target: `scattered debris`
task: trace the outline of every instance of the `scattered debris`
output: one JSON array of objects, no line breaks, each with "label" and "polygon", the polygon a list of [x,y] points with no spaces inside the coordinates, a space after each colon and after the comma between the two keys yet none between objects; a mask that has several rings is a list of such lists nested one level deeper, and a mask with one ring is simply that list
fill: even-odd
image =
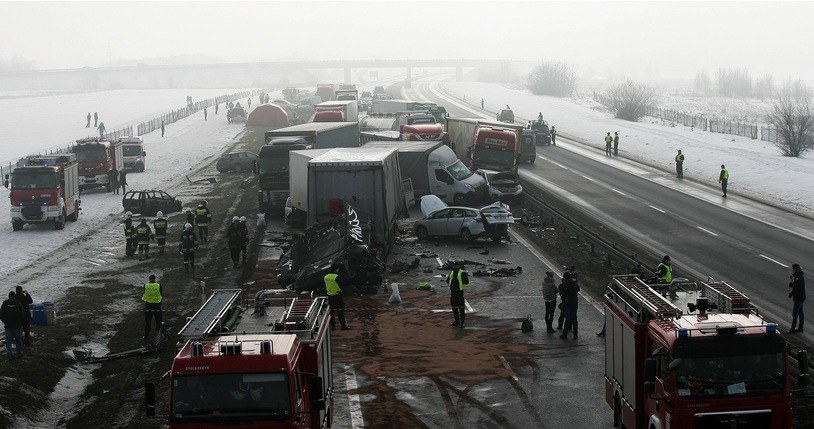
[{"label": "scattered debris", "polygon": [[429,283],[425,281],[420,281],[417,286],[416,289],[418,290],[422,290],[435,291],[435,290],[434,286]]},{"label": "scattered debris", "polygon": [[413,263],[408,264],[402,261],[394,261],[391,265],[389,269],[389,273],[396,273],[408,270],[409,269],[414,269],[420,267],[420,258],[416,257],[412,262]]},{"label": "scattered debris", "polygon": [[427,267],[422,271],[425,273],[432,273],[434,271],[432,267]]},{"label": "scattered debris", "polygon": [[205,183],[216,184],[218,180],[214,177],[203,178],[203,179],[192,180],[187,176],[185,176],[187,179],[191,184],[198,183]]},{"label": "scattered debris", "polygon": [[451,259],[444,263],[441,267],[443,269],[451,269],[455,266],[459,264],[466,265],[486,266],[486,264],[479,262],[468,260],[461,260]]},{"label": "scattered debris", "polygon": [[388,303],[392,304],[397,303],[401,303],[402,301],[400,297],[399,289],[400,283],[391,283],[391,295],[388,301]]},{"label": "scattered debris", "polygon": [[515,268],[502,268],[496,269],[492,268],[480,270],[476,270],[472,275],[479,277],[485,277],[489,276],[496,277],[508,277],[522,274],[522,266],[518,266]]},{"label": "scattered debris", "polygon": [[414,256],[417,256],[421,258],[437,258],[439,254],[428,252],[429,251],[425,251],[421,253],[414,254]]},{"label": "scattered debris", "polygon": [[489,259],[489,262],[493,264],[501,264],[509,265],[513,264],[509,261],[501,259],[494,258],[490,258],[492,259]]}]

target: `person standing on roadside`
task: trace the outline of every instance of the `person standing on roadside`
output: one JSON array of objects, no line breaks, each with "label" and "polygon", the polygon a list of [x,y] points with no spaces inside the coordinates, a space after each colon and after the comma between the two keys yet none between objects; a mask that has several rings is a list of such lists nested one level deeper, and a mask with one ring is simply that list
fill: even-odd
[{"label": "person standing on roadside", "polygon": [[611,154],[611,145],[613,141],[613,137],[611,135],[609,131],[605,136],[604,140],[606,145],[605,148],[605,152],[606,156],[610,156]]},{"label": "person standing on roadside", "polygon": [[662,260],[658,265],[656,271],[656,277],[659,283],[666,284],[671,284],[673,276],[672,273],[671,259],[669,255],[665,255]]},{"label": "person standing on roadside", "polygon": [[250,240],[249,237],[249,233],[247,225],[247,220],[246,216],[240,216],[240,224],[242,228],[244,240],[243,240],[241,248],[241,253],[242,263],[246,265],[247,257],[247,246]]},{"label": "person standing on roadside", "polygon": [[108,171],[107,176],[109,183],[110,188],[113,194],[119,194],[119,188],[118,184],[119,172],[115,166],[110,170]]},{"label": "person standing on roadside", "polygon": [[614,134],[613,141],[613,154],[614,156],[618,156],[619,137],[618,132],[617,130]]},{"label": "person standing on roadside", "polygon": [[127,174],[125,170],[121,170],[119,174],[119,181],[118,183],[121,188],[121,192],[123,196],[126,192],[126,187],[128,184],[126,178]]},{"label": "person standing on roadside", "polygon": [[462,263],[458,262],[453,265],[452,271],[447,275],[447,282],[450,288],[450,303],[452,308],[454,320],[450,325],[465,328],[465,302],[464,293],[469,283],[468,274],[464,271]]},{"label": "person standing on roadside", "polygon": [[160,255],[163,255],[166,242],[167,231],[168,227],[168,222],[162,211],[157,211],[156,218],[153,222],[153,226],[155,237]]},{"label": "person standing on roadside", "polygon": [[14,360],[14,356],[12,346],[16,346],[16,359],[22,358],[24,354],[22,333],[24,321],[23,307],[16,298],[14,291],[10,291],[8,295],[8,299],[3,302],[0,308],[0,320],[3,322],[5,330],[5,342],[8,361]]},{"label": "person standing on roadside", "polygon": [[162,333],[162,314],[161,303],[163,299],[163,294],[160,284],[156,282],[156,275],[150,275],[148,283],[143,284],[143,289],[142,300],[145,304],[145,317],[144,340],[148,339],[151,328],[152,319],[155,318],[156,330],[160,336]]},{"label": "person standing on roadside", "polygon": [[97,128],[98,126],[98,113],[96,112],[95,111],[93,115],[94,121],[94,128]]},{"label": "person standing on roadside", "polygon": [[207,109],[208,108],[204,107],[203,113],[205,121],[207,120],[208,112],[207,113]]},{"label": "person standing on roadside", "polygon": [[33,304],[33,299],[27,291],[24,291],[22,286],[16,286],[15,296],[23,308],[23,342],[25,347],[30,347],[30,326],[31,318],[30,305]]},{"label": "person standing on roadside", "polygon": [[346,287],[345,281],[345,277],[341,275],[343,270],[342,266],[338,264],[332,265],[329,273],[324,276],[324,282],[330,310],[330,322],[331,330],[335,329],[335,315],[339,322],[342,330],[346,330],[350,329],[346,322],[344,313],[345,309],[345,304],[343,298],[343,292],[342,287]]},{"label": "person standing on roadside", "polygon": [[567,339],[568,333],[573,331],[573,339],[578,338],[578,325],[577,318],[578,296],[580,289],[576,280],[572,277],[570,272],[565,272],[563,276],[563,280],[559,287],[559,291],[562,301],[563,310],[565,317],[563,331],[560,337],[562,339]]},{"label": "person standing on roadside", "polygon": [[241,247],[244,241],[243,227],[240,224],[240,220],[238,216],[233,216],[232,221],[227,230],[227,242],[234,269],[240,267],[240,255]]},{"label": "person standing on roadside", "polygon": [[[792,319],[791,330],[790,328],[789,333],[802,333],[803,331],[804,320],[803,305],[806,297],[805,294],[805,285],[804,274],[799,264],[794,263],[792,266],[793,273],[790,277],[791,281],[788,286],[792,289],[788,296],[793,300]],[[799,318],[799,326],[797,323]]]},{"label": "person standing on roadside", "polygon": [[554,126],[553,125],[550,129],[550,133],[552,145],[556,145],[556,138],[557,132]]},{"label": "person standing on roadside", "polygon": [[218,114],[219,106],[219,105],[216,101],[214,108],[216,116]]},{"label": "person standing on roadside", "polygon": [[87,116],[87,121],[86,128],[89,128],[90,126],[91,117],[91,113],[88,113]]},{"label": "person standing on roadside", "polygon": [[722,164],[718,182],[722,185],[721,186],[723,193],[722,197],[727,197],[727,188],[729,176],[729,173],[725,166],[725,165]]},{"label": "person standing on roadside", "polygon": [[184,226],[184,230],[181,235],[179,246],[179,251],[182,253],[185,272],[189,273],[190,267],[193,272],[195,269],[195,250],[198,249],[197,238],[194,232],[192,223],[187,222]]},{"label": "person standing on roadside", "polygon": [[201,200],[199,204],[195,210],[195,223],[198,227],[198,233],[200,240],[205,244],[208,240],[208,227],[211,222],[212,216],[210,211],[207,206],[207,200]]},{"label": "person standing on roadside", "polygon": [[677,178],[683,178],[683,168],[684,156],[681,150],[678,150],[676,155],[675,158],[676,166]]},{"label": "person standing on roadside", "polygon": [[165,123],[163,119],[162,118],[160,127],[161,133],[161,137],[164,137],[165,131]]},{"label": "person standing on roadside", "polygon": [[484,107],[484,100],[482,97],[481,102],[481,108],[483,111]]},{"label": "person standing on roadside", "polygon": [[545,305],[545,314],[544,318],[547,326],[547,333],[553,333],[557,331],[553,327],[553,320],[556,309],[558,289],[554,277],[554,273],[546,271],[542,286],[542,292]]}]

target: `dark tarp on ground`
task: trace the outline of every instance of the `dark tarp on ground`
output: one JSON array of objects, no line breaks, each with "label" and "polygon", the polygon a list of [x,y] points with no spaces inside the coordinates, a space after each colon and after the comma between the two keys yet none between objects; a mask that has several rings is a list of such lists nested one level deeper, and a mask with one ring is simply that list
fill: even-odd
[{"label": "dark tarp on ground", "polygon": [[248,116],[246,123],[247,126],[265,126],[274,129],[286,127],[290,126],[288,116],[282,108],[273,104],[263,104],[256,107]]}]

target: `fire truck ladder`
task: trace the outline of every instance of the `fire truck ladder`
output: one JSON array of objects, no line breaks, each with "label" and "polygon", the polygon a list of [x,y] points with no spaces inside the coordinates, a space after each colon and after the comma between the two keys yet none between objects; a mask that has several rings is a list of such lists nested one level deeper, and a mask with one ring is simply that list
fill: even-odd
[{"label": "fire truck ladder", "polygon": [[288,331],[305,330],[313,330],[317,328],[319,316],[327,306],[327,297],[317,297],[312,300],[296,298],[291,304],[289,308],[284,315],[281,321],[284,330]]},{"label": "fire truck ladder", "polygon": [[240,289],[219,289],[213,291],[211,295],[201,308],[196,312],[179,333],[179,346],[190,340],[198,340],[209,334],[218,333],[221,329],[222,324],[228,317],[230,310],[239,299],[242,292]]},{"label": "fire truck ladder", "polygon": [[645,283],[637,275],[619,275],[613,277],[613,281],[609,287],[612,293],[611,298],[615,298],[627,307],[625,310],[632,309],[638,314],[638,321],[643,322],[653,318],[661,318],[659,319],[678,317],[682,316],[682,310],[669,301],[664,297]]},{"label": "fire truck ladder", "polygon": [[715,303],[720,312],[732,314],[743,313],[750,313],[756,308],[750,304],[750,299],[746,296],[724,281],[719,282],[701,283],[703,291],[709,301]]}]

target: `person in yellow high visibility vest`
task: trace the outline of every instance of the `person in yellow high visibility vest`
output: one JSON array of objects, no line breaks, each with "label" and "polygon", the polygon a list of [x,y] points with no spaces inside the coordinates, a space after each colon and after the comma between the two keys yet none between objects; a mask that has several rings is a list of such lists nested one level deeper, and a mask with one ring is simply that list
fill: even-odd
[{"label": "person in yellow high visibility vest", "polygon": [[469,283],[469,279],[467,274],[464,270],[463,264],[457,263],[453,267],[452,271],[447,275],[447,282],[450,288],[450,302],[453,312],[454,320],[450,325],[465,328],[465,303],[464,292]]},{"label": "person in yellow high visibility vest", "polygon": [[611,135],[609,131],[605,136],[604,140],[606,145],[605,146],[605,154],[608,156],[612,155],[611,154],[611,145],[613,141],[613,137]]},{"label": "person in yellow high visibility vest", "polygon": [[656,273],[657,278],[660,283],[669,284],[672,280],[672,272],[671,259],[669,255],[665,255],[661,263],[657,266]]},{"label": "person in yellow high visibility vest", "polygon": [[727,197],[727,190],[729,175],[729,173],[725,166],[726,165],[721,165],[721,169],[718,182],[722,185],[721,186],[723,193],[722,197]]},{"label": "person in yellow high visibility vest", "polygon": [[345,305],[343,298],[343,294],[342,287],[345,286],[343,277],[339,274],[343,266],[335,264],[331,268],[330,272],[324,276],[324,281],[330,309],[330,326],[333,331],[335,328],[335,319],[338,318],[342,330],[346,330],[350,329],[346,322],[344,313]]},{"label": "person in yellow high visibility vest", "polygon": [[148,283],[144,284],[143,289],[142,301],[145,303],[145,321],[144,340],[148,338],[151,327],[152,318],[155,318],[156,324],[156,330],[160,335],[162,332],[162,315],[161,304],[163,296],[160,284],[156,282],[156,275],[150,275]]}]

